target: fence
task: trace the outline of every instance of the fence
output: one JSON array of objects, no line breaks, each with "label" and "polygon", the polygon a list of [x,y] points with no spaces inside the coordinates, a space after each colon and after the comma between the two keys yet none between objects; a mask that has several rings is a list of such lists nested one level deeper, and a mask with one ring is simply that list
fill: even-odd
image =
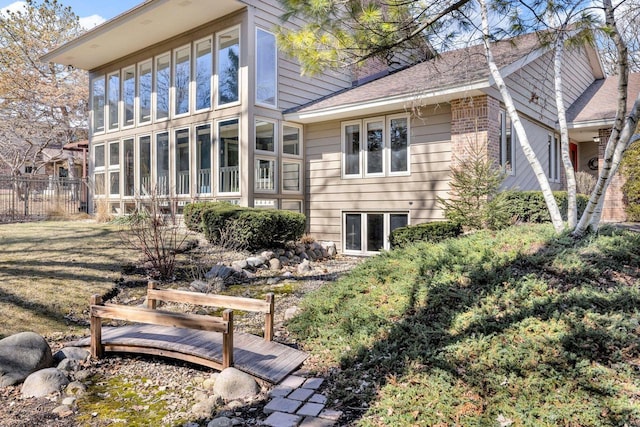
[{"label": "fence", "polygon": [[42,220],[53,217],[79,213],[87,211],[88,189],[87,180],[49,177],[50,176],[0,176],[0,223],[22,222]]}]

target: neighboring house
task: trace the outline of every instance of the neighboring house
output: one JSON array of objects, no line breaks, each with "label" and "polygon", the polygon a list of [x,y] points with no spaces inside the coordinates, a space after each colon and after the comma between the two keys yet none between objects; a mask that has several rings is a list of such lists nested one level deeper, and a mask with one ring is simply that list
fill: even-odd
[{"label": "neighboring house", "polygon": [[[388,248],[388,233],[395,227],[443,218],[436,198],[448,196],[451,166],[470,144],[477,144],[509,171],[504,188],[537,189],[536,181],[519,148],[479,46],[443,54],[438,58],[405,69],[380,72],[379,64],[371,68],[371,79],[366,72],[328,71],[316,77],[301,77],[296,63],[277,50],[273,29],[281,23],[278,1],[218,0],[215,7],[205,0],[186,2],[149,0],[45,55],[42,59],[89,70],[91,101],[90,174],[95,184],[94,201],[105,200],[115,213],[132,211],[151,191],[168,198],[167,207],[179,214],[187,203],[199,200],[227,200],[241,205],[294,210],[308,215],[308,231],[317,238],[336,240],[344,253],[365,254]],[[564,188],[553,92],[551,54],[539,48],[535,35],[519,37],[515,46],[508,42],[496,44],[494,53],[514,97],[535,150],[548,173],[554,189]],[[568,52],[565,95],[568,108],[604,75],[596,51],[586,45]],[[598,150],[593,138],[608,126],[584,128],[574,119],[572,130],[572,151],[577,169],[588,169],[589,160]]]}]

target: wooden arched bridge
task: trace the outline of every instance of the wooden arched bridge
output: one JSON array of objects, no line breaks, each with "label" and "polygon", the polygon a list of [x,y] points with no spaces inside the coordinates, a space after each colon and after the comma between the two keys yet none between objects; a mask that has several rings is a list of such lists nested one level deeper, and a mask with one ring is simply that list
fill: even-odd
[{"label": "wooden arched bridge", "polygon": [[[167,357],[205,366],[220,370],[232,366],[256,377],[276,384],[300,366],[307,357],[306,353],[273,341],[274,295],[268,293],[265,300],[206,294],[175,290],[159,290],[154,282],[149,282],[146,308],[103,303],[99,295],[91,298],[91,336],[68,344],[75,346],[89,346],[92,357],[100,358],[107,352],[130,352]],[[264,337],[233,331],[233,310],[238,310],[263,313],[265,318]],[[183,303],[224,309],[221,317],[166,311],[157,308],[159,301]],[[131,322],[124,326],[102,327],[103,318]]]}]

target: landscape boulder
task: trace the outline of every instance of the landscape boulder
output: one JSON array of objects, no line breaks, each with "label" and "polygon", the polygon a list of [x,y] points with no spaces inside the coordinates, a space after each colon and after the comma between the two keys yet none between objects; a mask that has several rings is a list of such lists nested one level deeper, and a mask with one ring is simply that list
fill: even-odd
[{"label": "landscape boulder", "polygon": [[54,361],[50,347],[44,338],[37,334],[32,332],[22,332],[5,338],[0,341],[0,387],[4,387],[22,382],[32,373],[41,369],[53,367]]},{"label": "landscape boulder", "polygon": [[26,398],[31,397],[43,397],[53,393],[60,392],[69,384],[69,380],[63,372],[56,368],[47,368],[35,372],[31,374],[26,378],[22,387],[22,396]]},{"label": "landscape boulder", "polygon": [[225,401],[229,401],[254,397],[260,393],[260,387],[253,377],[234,368],[225,368],[219,375],[216,380],[213,391]]}]

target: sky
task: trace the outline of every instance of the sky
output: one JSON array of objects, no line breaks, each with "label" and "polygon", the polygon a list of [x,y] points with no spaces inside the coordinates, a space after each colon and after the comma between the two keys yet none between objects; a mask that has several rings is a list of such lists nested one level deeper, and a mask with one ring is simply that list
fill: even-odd
[{"label": "sky", "polygon": [[[143,2],[145,0],[59,0],[59,2],[65,6],[70,6],[74,12],[80,19],[81,25],[85,28],[89,29],[130,9]],[[21,1],[9,0],[0,0],[0,12],[8,9],[15,10],[25,3]]]}]

